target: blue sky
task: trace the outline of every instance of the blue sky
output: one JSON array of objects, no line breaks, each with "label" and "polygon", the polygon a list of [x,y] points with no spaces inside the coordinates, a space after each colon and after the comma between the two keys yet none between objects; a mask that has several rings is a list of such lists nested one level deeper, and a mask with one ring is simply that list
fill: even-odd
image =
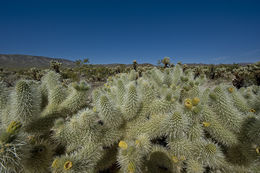
[{"label": "blue sky", "polygon": [[165,55],[171,57],[173,62],[194,63],[222,63],[245,62],[253,62],[260,61],[260,1],[246,0],[174,0],[170,1],[164,0],[133,0],[129,1],[125,0],[87,0],[83,1],[75,0],[35,0],[31,1],[25,0],[2,0],[0,3],[0,53],[7,54],[24,54],[45,56],[59,58],[64,58],[74,60],[78,59],[89,58],[91,63],[96,64],[119,63],[130,63],[135,59],[140,63],[146,62],[156,64],[158,59],[162,59]]}]

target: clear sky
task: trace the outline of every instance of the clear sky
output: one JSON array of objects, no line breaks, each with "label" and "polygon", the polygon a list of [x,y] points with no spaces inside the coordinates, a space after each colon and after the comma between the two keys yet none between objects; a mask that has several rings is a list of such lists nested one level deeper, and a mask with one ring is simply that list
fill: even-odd
[{"label": "clear sky", "polygon": [[120,63],[131,63],[135,59],[140,63],[146,62],[156,64],[158,59],[162,59],[165,55],[171,57],[173,62],[181,61],[184,63],[222,63],[245,62],[253,62],[260,61],[260,1],[246,0],[158,0],[87,0],[83,1],[75,0],[0,0],[0,53],[5,54],[24,54],[45,56],[59,58],[64,58],[74,60],[78,59],[89,58],[91,63],[95,64]]}]

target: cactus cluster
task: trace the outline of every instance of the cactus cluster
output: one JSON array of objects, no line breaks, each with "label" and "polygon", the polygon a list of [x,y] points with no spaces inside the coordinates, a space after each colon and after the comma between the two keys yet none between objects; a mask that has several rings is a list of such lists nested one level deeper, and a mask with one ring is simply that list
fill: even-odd
[{"label": "cactus cluster", "polygon": [[125,172],[130,173],[198,173],[209,172],[216,173],[223,172],[254,173],[260,170],[260,86],[254,86],[237,89],[229,84],[222,84],[209,87],[208,82],[205,75],[194,76],[194,72],[190,69],[184,69],[178,64],[171,68],[166,68],[162,70],[155,68],[143,72],[141,77],[134,69],[128,73],[121,73],[108,79],[104,86],[96,89],[91,94],[91,104],[87,102],[89,86],[84,82],[71,84],[67,87],[62,85],[59,81],[59,75],[54,72],[50,72],[42,78],[42,82],[26,81],[18,81],[11,94],[1,82],[0,84],[0,112],[1,116],[0,157],[0,168],[2,172],[24,172],[32,173],[36,172],[71,173]]},{"label": "cactus cluster", "polygon": [[[142,77],[138,77],[138,73],[133,70],[129,73],[123,73],[109,79],[104,87],[94,90],[92,94],[92,109],[87,109],[80,112],[72,119],[59,125],[55,129],[55,138],[61,141],[68,146],[65,154],[56,158],[62,164],[54,166],[53,171],[64,172],[63,166],[68,161],[82,166],[86,162],[93,165],[80,168],[77,166],[69,168],[71,172],[94,172],[103,171],[117,163],[120,172],[220,172],[254,172],[259,169],[259,116],[259,88],[255,87],[239,90],[230,85],[219,85],[210,90],[207,86],[205,76],[201,76],[195,79],[191,69],[184,72],[180,66],[176,65],[175,67],[166,69],[162,72],[155,68],[144,73]],[[83,157],[79,160],[73,160],[73,156],[88,152],[90,157]],[[81,146],[90,146],[95,148],[89,149]],[[79,133],[78,129],[85,133]]]},{"label": "cactus cluster", "polygon": [[63,86],[60,80],[60,75],[54,72],[49,72],[43,77],[42,82],[39,82],[27,80],[21,80],[17,82],[13,90],[8,90],[3,82],[0,83],[0,131],[0,172],[14,173],[18,172],[35,173],[37,172],[44,173],[48,172],[58,144],[50,138],[52,128],[56,119],[68,117],[77,112],[77,110],[86,106],[87,104],[89,85],[83,82],[78,84],[74,83],[69,86]]},{"label": "cactus cluster", "polygon": [[260,85],[260,62],[255,62],[257,63],[245,65],[231,64],[210,65],[210,66],[204,65],[200,65],[200,66],[196,65],[194,66],[192,65],[187,68],[194,70],[193,71],[195,72],[195,76],[199,76],[200,74],[204,74],[210,79],[215,80],[219,80],[219,82],[228,81],[232,80],[233,85],[237,88],[243,87],[247,87],[253,85]]}]

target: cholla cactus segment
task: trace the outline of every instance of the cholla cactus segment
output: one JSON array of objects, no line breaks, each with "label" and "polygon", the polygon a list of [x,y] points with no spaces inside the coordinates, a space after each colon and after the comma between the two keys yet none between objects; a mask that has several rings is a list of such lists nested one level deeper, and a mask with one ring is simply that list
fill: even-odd
[{"label": "cholla cactus segment", "polygon": [[167,85],[168,86],[170,86],[172,83],[172,78],[171,74],[172,76],[170,69],[166,69],[164,72],[163,77],[163,83]]},{"label": "cholla cactus segment", "polygon": [[201,97],[200,102],[202,105],[207,104],[208,104],[209,97],[210,91],[210,89],[208,88],[206,89],[202,92],[202,93]]},{"label": "cholla cactus segment", "polygon": [[138,75],[136,71],[135,70],[131,70],[129,75],[128,78],[130,81],[133,81],[137,79],[138,77]]},{"label": "cholla cactus segment", "polygon": [[174,106],[173,102],[176,100],[173,99],[170,101],[165,98],[163,99],[155,99],[150,105],[149,110],[150,108],[150,113],[153,114],[163,114],[169,112]]},{"label": "cholla cactus segment", "polygon": [[164,122],[163,127],[165,130],[166,131],[165,134],[169,136],[169,140],[170,139],[182,138],[184,136],[185,132],[184,132],[187,127],[188,123],[186,118],[185,117],[181,112],[177,111],[167,116],[163,122]]},{"label": "cholla cactus segment", "polygon": [[233,100],[234,106],[239,110],[244,113],[247,113],[250,108],[245,99],[236,91],[230,93]]},{"label": "cholla cactus segment", "polygon": [[53,71],[49,71],[44,77],[43,75],[42,81],[42,85],[43,85],[49,90],[50,90],[56,86],[61,84],[61,78],[60,74],[56,73]]},{"label": "cholla cactus segment", "polygon": [[141,173],[142,171],[142,158],[144,157],[144,153],[140,152],[141,150],[142,152],[142,148],[138,147],[136,147],[134,141],[128,141],[127,144],[128,142],[127,147],[125,144],[127,143],[121,141],[121,144],[120,142],[122,148],[120,148],[117,158],[118,163],[120,166],[122,171],[125,172],[134,172]]},{"label": "cholla cactus segment", "polygon": [[260,145],[260,120],[258,119],[256,119],[254,123],[251,123],[253,124],[249,127],[247,137],[251,140],[249,141],[253,141],[251,142],[257,145]]},{"label": "cholla cactus segment", "polygon": [[159,86],[161,86],[163,82],[162,81],[162,74],[158,69],[154,68],[153,70],[152,68],[151,74],[152,78],[151,78],[155,83],[156,84]]},{"label": "cholla cactus segment", "polygon": [[255,110],[257,110],[255,111],[259,113],[260,111],[260,93],[258,93],[258,94],[254,96],[250,102],[251,106],[250,104],[251,108],[253,108]]},{"label": "cholla cactus segment", "polygon": [[103,130],[102,128],[101,134],[103,134],[102,137],[102,142],[105,147],[110,147],[112,146],[119,141],[121,140],[124,135],[124,129],[122,128],[116,129],[104,128]]},{"label": "cholla cactus segment", "polygon": [[6,85],[3,81],[0,81],[0,110],[4,109],[7,103],[8,97],[8,91]]},{"label": "cholla cactus segment", "polygon": [[[220,148],[217,144],[213,143],[210,141],[201,141],[196,144],[194,148],[194,152],[199,153],[201,153],[197,156],[201,159],[198,160],[205,165],[206,165],[213,168],[222,167],[222,165],[221,165],[224,160],[224,155]],[[196,151],[199,150],[201,151]]]},{"label": "cholla cactus segment", "polygon": [[221,86],[219,86],[214,89],[214,93],[216,97],[216,101],[213,104],[215,108],[215,111],[218,113],[219,117],[223,124],[225,126],[229,129],[234,131],[238,131],[241,127],[241,113],[235,109],[230,101],[226,96],[226,95]]},{"label": "cholla cactus segment", "polygon": [[86,82],[84,81],[80,81],[79,85],[78,83],[72,83],[72,87],[79,91],[86,91],[90,89],[90,85]]},{"label": "cholla cactus segment", "polygon": [[136,124],[135,128],[130,128],[127,134],[129,135],[127,136],[135,136],[143,134],[145,134],[149,136],[149,138],[154,139],[155,139],[165,134],[166,133],[165,128],[167,126],[164,126],[165,122],[164,119],[162,122],[161,120],[166,118],[166,116],[164,115],[158,116],[160,115],[153,115],[149,117],[149,120],[143,120],[143,122],[137,123]]},{"label": "cholla cactus segment", "polygon": [[129,86],[124,105],[124,114],[123,114],[125,119],[128,120],[129,120],[135,117],[136,116],[139,109],[140,102],[139,104],[137,93],[136,87],[132,82]]},{"label": "cholla cactus segment", "polygon": [[127,170],[129,173],[133,173],[137,171],[134,170],[136,170],[135,165],[133,162],[129,162],[127,169]]},{"label": "cholla cactus segment", "polygon": [[191,157],[192,153],[192,145],[191,141],[184,138],[183,139],[179,139],[171,141],[170,141],[168,145],[169,145],[171,151],[171,155],[177,157],[175,158],[179,158],[183,157],[187,158]]},{"label": "cholla cactus segment", "polygon": [[140,86],[142,87],[141,90],[142,94],[143,108],[146,111],[144,112],[149,112],[150,108],[151,102],[155,99],[156,95],[152,87],[147,81],[143,81],[142,85]]},{"label": "cholla cactus segment", "polygon": [[187,167],[186,165],[187,171],[187,173],[202,173],[204,172],[204,168],[202,164],[195,160],[188,160],[187,163]]},{"label": "cholla cactus segment", "polygon": [[[63,145],[70,145],[70,148],[75,149],[73,148],[77,148],[87,142],[91,142],[95,143],[100,141],[100,136],[103,134],[102,129],[103,125],[98,118],[97,118],[95,113],[88,109],[87,109],[80,111],[77,115],[77,116],[71,118],[68,122],[64,123],[59,126],[54,126],[55,136],[54,134],[55,139],[59,140]],[[105,140],[109,142],[110,142],[107,138],[105,134]],[[113,139],[108,138],[111,140]],[[56,122],[58,121],[57,119]]]},{"label": "cholla cactus segment", "polygon": [[58,111],[59,110],[57,110],[60,104],[64,101],[66,97],[65,88],[64,88],[60,85],[58,85],[53,88],[54,89],[49,90],[48,97],[48,103],[45,108],[43,113],[42,113],[44,116],[50,114],[51,114]]},{"label": "cholla cactus segment", "polygon": [[126,92],[125,86],[122,80],[118,80],[117,83],[117,98],[119,103],[124,103],[125,92]]},{"label": "cholla cactus segment", "polygon": [[[194,103],[195,107],[200,101],[198,97],[200,96],[200,90],[198,86],[193,84],[192,82],[193,86],[190,87],[189,92],[189,97],[193,98],[192,101]],[[195,100],[193,99],[196,98]],[[190,84],[191,86],[191,83]]]},{"label": "cholla cactus segment", "polygon": [[39,116],[40,112],[41,97],[39,92],[35,85],[33,85],[30,81],[26,81],[22,80],[17,82],[14,93],[13,93],[11,109],[10,111],[12,115],[11,116],[24,124],[27,124],[39,117],[36,116]]},{"label": "cholla cactus segment", "polygon": [[138,136],[137,137],[135,141],[135,144],[136,148],[140,150],[141,153],[145,155],[149,153],[151,150],[152,144],[151,144],[149,136],[145,134],[142,134]]},{"label": "cholla cactus segment", "polygon": [[177,84],[179,82],[180,78],[180,77],[182,74],[182,70],[180,65],[178,64],[177,63],[173,70],[173,79],[172,83],[175,84]]},{"label": "cholla cactus segment", "polygon": [[201,140],[203,135],[204,135],[202,126],[201,125],[201,124],[194,122],[196,123],[191,124],[189,127],[187,134],[188,134],[188,138],[192,141]]},{"label": "cholla cactus segment", "polygon": [[[74,86],[70,85],[69,90],[71,90],[70,94],[54,109],[52,109],[56,111],[52,112],[54,111],[48,112],[47,110],[47,115],[50,114],[60,113],[64,115],[64,116],[71,115],[75,113],[79,110],[83,108],[87,105],[88,101],[88,91],[89,86],[86,84],[88,86],[85,86],[85,83],[81,88],[81,83],[77,85],[78,87],[78,88]],[[45,113],[44,115],[46,115]]]},{"label": "cholla cactus segment", "polygon": [[204,109],[202,113],[202,118],[203,122],[202,123],[204,127],[204,130],[209,133],[212,137],[222,144],[227,145],[225,146],[230,146],[234,145],[238,143],[238,141],[237,137],[234,132],[231,131],[224,127],[221,122],[216,119],[216,117],[215,113],[211,111],[208,107],[204,107]]},{"label": "cholla cactus segment", "polygon": [[56,86],[49,91],[49,96],[48,101],[49,99],[49,105],[54,106],[54,105],[58,105],[62,103],[66,97],[65,89],[61,86],[63,85],[58,85]]},{"label": "cholla cactus segment", "polygon": [[109,96],[103,95],[100,98],[99,105],[100,109],[99,113],[100,117],[104,120],[105,125],[108,127],[118,127],[122,124],[123,120],[122,114],[117,109],[111,102],[108,97]]},{"label": "cholla cactus segment", "polygon": [[93,104],[98,105],[98,101],[100,98],[101,93],[100,92],[98,89],[94,89],[96,90],[93,90],[92,94],[92,98]]}]

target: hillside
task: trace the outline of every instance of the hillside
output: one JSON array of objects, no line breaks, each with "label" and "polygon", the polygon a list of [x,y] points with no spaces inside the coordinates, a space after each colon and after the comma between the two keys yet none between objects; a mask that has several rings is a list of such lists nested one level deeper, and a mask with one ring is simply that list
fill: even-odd
[{"label": "hillside", "polygon": [[0,54],[0,68],[28,68],[32,67],[45,68],[49,67],[49,63],[51,60],[55,60],[62,63],[63,66],[74,66],[75,64],[74,62],[69,60],[63,59],[52,58],[40,56],[25,55],[9,54]]}]

